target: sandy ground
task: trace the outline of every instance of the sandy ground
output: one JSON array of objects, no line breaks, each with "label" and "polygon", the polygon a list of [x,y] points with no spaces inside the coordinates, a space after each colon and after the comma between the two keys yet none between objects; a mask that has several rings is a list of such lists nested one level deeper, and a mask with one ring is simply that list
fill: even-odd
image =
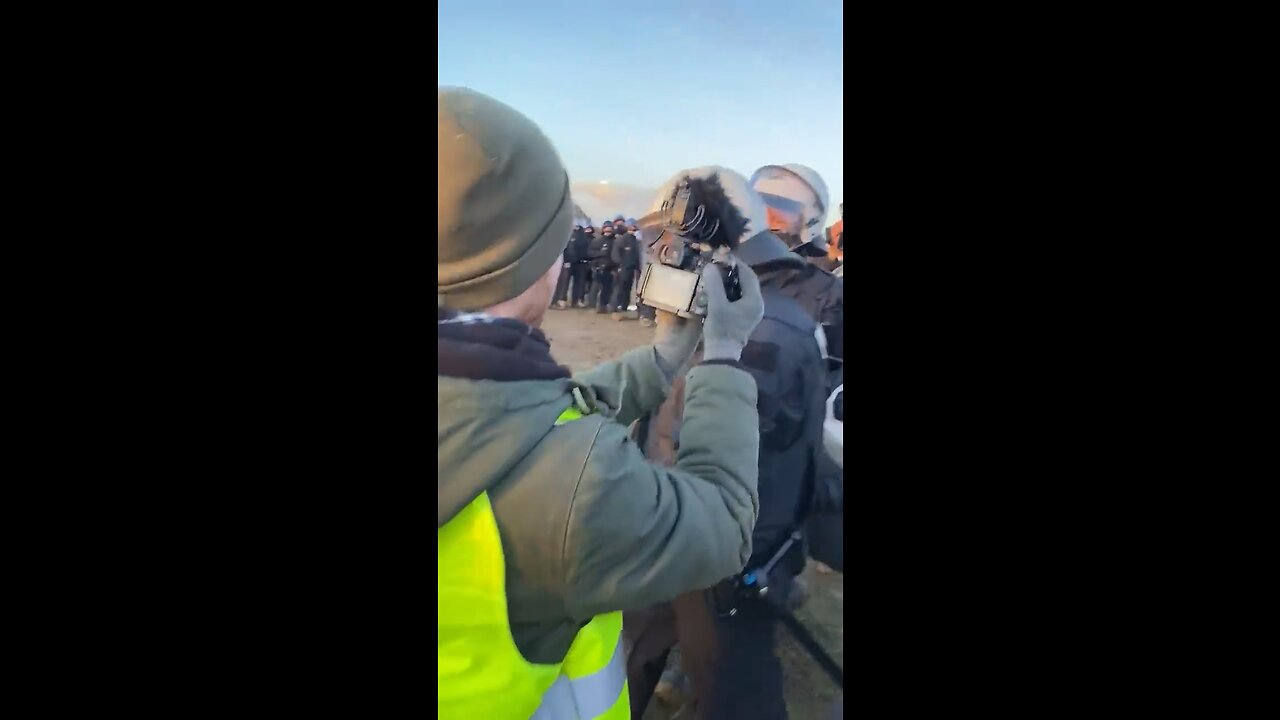
[{"label": "sandy ground", "polygon": [[[642,327],[637,321],[618,321],[590,310],[549,310],[541,329],[551,342],[552,356],[575,372],[616,357],[632,347],[651,342],[654,329]],[[778,652],[783,661],[788,707],[792,720],[824,720],[834,702],[842,694],[785,628],[778,628]],[[824,575],[816,573],[811,565],[804,574],[810,593],[810,601],[795,614],[839,664],[843,665],[843,600],[844,576],[839,573]],[[655,699],[641,720],[684,720],[692,716],[688,713],[674,714]]]},{"label": "sandy ground", "polygon": [[550,309],[545,318],[541,329],[550,341],[552,355],[560,363],[569,367],[571,371],[576,372],[587,369],[601,362],[615,358],[631,348],[652,342],[654,329],[643,327],[638,320],[616,321],[609,315],[596,313],[594,309],[570,309],[562,310]]}]

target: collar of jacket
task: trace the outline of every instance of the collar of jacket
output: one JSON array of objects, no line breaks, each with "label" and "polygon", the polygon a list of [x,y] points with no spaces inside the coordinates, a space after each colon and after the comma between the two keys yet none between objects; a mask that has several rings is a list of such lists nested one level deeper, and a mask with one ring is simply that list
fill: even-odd
[{"label": "collar of jacket", "polygon": [[755,235],[738,245],[734,252],[738,259],[753,267],[768,262],[781,260],[787,262],[802,265],[805,261],[800,257],[792,252],[784,242],[771,232],[765,231]]},{"label": "collar of jacket", "polygon": [[512,319],[494,317],[481,314],[463,314],[446,307],[438,307],[438,374],[442,376],[479,380],[510,381],[533,380],[550,380],[570,377],[569,370],[555,362],[550,353],[549,342],[539,330]]}]

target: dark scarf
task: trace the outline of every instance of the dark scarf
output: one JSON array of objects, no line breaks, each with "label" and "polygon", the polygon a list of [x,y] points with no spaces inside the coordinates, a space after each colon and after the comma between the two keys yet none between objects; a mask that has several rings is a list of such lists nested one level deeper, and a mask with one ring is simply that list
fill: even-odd
[{"label": "dark scarf", "polygon": [[555,362],[550,353],[549,342],[540,331],[516,320],[476,314],[464,314],[439,306],[438,311],[438,375],[477,380],[514,381],[523,380],[547,380],[570,377],[569,370]]}]

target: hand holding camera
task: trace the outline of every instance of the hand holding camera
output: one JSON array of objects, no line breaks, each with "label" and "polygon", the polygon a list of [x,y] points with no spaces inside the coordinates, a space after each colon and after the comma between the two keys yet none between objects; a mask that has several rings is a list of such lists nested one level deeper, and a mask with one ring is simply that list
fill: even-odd
[{"label": "hand holding camera", "polygon": [[731,201],[716,172],[704,177],[684,176],[675,181],[656,209],[639,222],[639,236],[655,261],[649,264],[640,283],[639,302],[659,310],[655,345],[664,371],[675,371],[694,351],[699,334],[703,337],[706,360],[738,360],[750,334],[764,315],[758,279],[750,268],[736,261],[731,252],[746,231],[747,220]]},{"label": "hand holding camera", "polygon": [[[702,268],[698,296],[694,302],[701,311],[693,317],[685,318],[663,309],[656,312],[657,327],[654,343],[662,368],[669,376],[673,376],[695,351],[699,337],[703,340],[704,360],[740,360],[742,350],[763,316],[763,301],[758,278],[749,267],[729,257],[723,262],[708,263]],[[731,277],[736,279],[738,300],[730,300],[727,289]]]},{"label": "hand holding camera", "polygon": [[[764,307],[758,278],[749,266],[736,262],[730,270],[719,262],[710,263],[703,267],[700,286],[704,289],[698,302],[706,306],[705,320],[703,324],[704,360],[740,360],[743,348],[763,316]],[[726,277],[731,275],[737,278],[738,300],[731,300],[726,291]]]},{"label": "hand holding camera", "polygon": [[713,262],[729,269],[721,284],[728,301],[736,301],[740,292],[735,265],[728,254],[741,238],[747,225],[746,220],[730,201],[721,185],[717,173],[705,178],[684,177],[675,184],[659,208],[640,221],[639,239],[647,245],[654,262],[648,265],[641,279],[638,293],[641,303],[688,318],[705,315],[707,305],[696,302],[702,294],[701,282],[702,270]]}]

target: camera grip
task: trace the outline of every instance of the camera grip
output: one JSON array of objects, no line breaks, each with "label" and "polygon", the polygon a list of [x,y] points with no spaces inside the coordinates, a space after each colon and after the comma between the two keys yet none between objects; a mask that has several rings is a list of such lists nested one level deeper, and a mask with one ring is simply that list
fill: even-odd
[{"label": "camera grip", "polygon": [[734,302],[738,300],[742,297],[742,288],[739,273],[736,265],[727,268],[724,286],[726,297],[730,302]]}]

